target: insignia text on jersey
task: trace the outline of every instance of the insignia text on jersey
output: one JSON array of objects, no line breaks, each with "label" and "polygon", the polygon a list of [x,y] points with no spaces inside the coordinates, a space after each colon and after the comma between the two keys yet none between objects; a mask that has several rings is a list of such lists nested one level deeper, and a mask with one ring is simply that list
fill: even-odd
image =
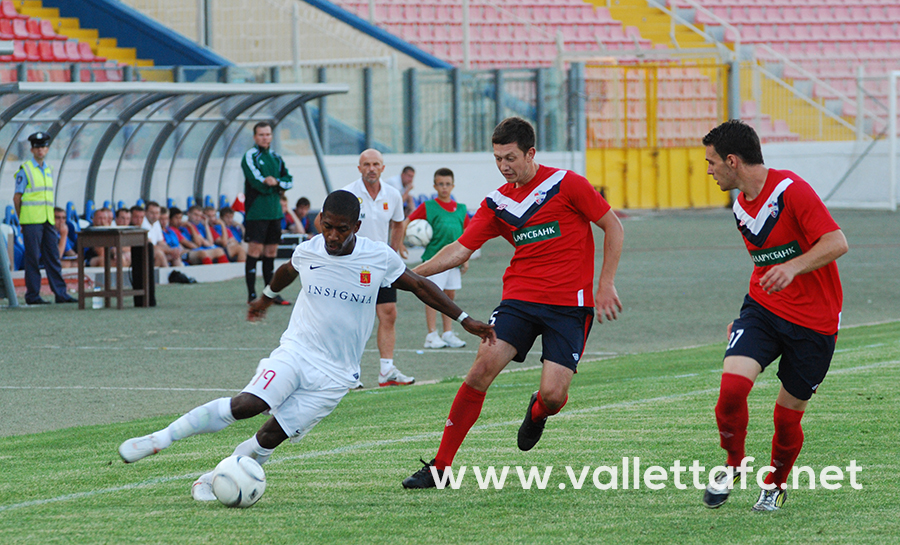
[{"label": "insignia text on jersey", "polygon": [[310,285],[307,288],[308,295],[313,296],[320,296],[348,301],[353,303],[368,304],[372,303],[372,295],[359,294],[344,290],[339,290],[332,287],[326,287]]},{"label": "insignia text on jersey", "polygon": [[755,266],[763,267],[783,263],[802,254],[801,248],[796,240],[790,243],[772,248],[753,251],[750,252]]},{"label": "insignia text on jersey", "polygon": [[518,230],[513,233],[513,238],[515,246],[520,246],[531,243],[560,237],[561,235],[558,221],[548,223],[524,228]]}]

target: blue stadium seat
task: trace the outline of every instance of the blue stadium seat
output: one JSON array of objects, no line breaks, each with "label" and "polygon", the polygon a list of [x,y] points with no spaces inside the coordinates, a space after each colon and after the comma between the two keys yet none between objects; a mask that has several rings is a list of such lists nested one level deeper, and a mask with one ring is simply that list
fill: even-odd
[{"label": "blue stadium seat", "polygon": [[83,218],[89,222],[91,222],[95,211],[95,206],[93,200],[88,200],[85,204],[85,210]]},{"label": "blue stadium seat", "polygon": [[188,210],[191,206],[195,205],[196,202],[193,196],[189,196],[187,199],[186,204],[187,202],[187,208]]},{"label": "blue stadium seat", "polygon": [[204,197],[204,207],[214,207],[214,203],[212,198],[209,194]]},{"label": "blue stadium seat", "polygon": [[166,206],[170,209],[174,206],[174,200],[171,198],[167,198],[166,202],[167,202]]},{"label": "blue stadium seat", "polygon": [[145,203],[143,199],[139,198],[138,200],[137,198],[136,205],[138,206],[145,207]]},{"label": "blue stadium seat", "polygon": [[8,204],[5,211],[4,223],[12,227],[13,233],[13,245],[14,253],[13,266],[14,270],[20,270],[23,268],[24,252],[24,240],[19,222],[13,206]]},{"label": "blue stadium seat", "polygon": [[107,200],[106,199],[103,203],[103,208],[107,208],[112,209],[112,205],[111,201]]},{"label": "blue stadium seat", "polygon": [[126,208],[126,205],[124,201],[121,200],[117,203],[115,211],[116,210],[120,210],[118,209]]},{"label": "blue stadium seat", "polygon": [[230,202],[227,197],[227,196],[223,194],[224,195],[220,195],[219,202],[219,207],[218,207],[221,211],[221,209],[229,206]]}]

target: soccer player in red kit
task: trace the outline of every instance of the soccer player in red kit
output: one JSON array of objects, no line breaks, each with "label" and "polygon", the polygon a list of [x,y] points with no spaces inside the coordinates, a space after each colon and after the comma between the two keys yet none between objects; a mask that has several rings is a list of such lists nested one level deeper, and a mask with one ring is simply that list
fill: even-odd
[{"label": "soccer player in red kit", "polygon": [[835,260],[849,250],[845,237],[814,190],[794,172],[766,168],[764,164],[758,136],[751,127],[733,119],[713,129],[703,139],[709,171],[722,191],[740,190],[732,211],[754,264],[749,289],[738,318],[728,326],[728,339],[719,396],[715,412],[722,448],[728,453],[726,465],[732,472],[719,472],[705,492],[703,502],[708,508],[717,508],[725,502],[734,483],[745,477],[737,468],[742,465],[748,421],[747,398],[756,378],[772,362],[780,356],[777,375],[782,384],[774,408],[774,432],[770,465],[776,469],[767,478],[753,511],[775,511],[785,502],[787,477],[801,449],[804,437],[800,423],[809,400],[826,376],[834,350],[842,307],[842,289]]},{"label": "soccer player in red kit", "polygon": [[[613,283],[624,239],[622,225],[603,197],[582,176],[570,171],[542,166],[535,162],[535,131],[527,121],[516,117],[504,120],[495,128],[492,139],[495,162],[507,183],[488,194],[462,236],[413,270],[424,277],[461,265],[487,241],[500,235],[515,247],[515,253],[503,277],[503,299],[490,318],[498,339],[494,345],[481,343],[475,361],[453,401],[436,457],[402,483],[405,488],[435,488],[435,475],[442,476],[480,414],[487,389],[511,360],[522,362],[538,336],[542,336],[542,372],[539,390],[532,395],[518,435],[518,448],[527,452],[540,440],[547,417],[559,412],[567,401],[569,388],[592,324],[596,304],[598,321],[616,319],[622,307]],[[591,223],[604,230],[603,262],[598,287],[594,290],[594,244]]]}]

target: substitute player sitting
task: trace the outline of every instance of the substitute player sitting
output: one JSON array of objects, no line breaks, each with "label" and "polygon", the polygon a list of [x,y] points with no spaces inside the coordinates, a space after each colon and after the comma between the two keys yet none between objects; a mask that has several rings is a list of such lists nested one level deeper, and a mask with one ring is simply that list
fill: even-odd
[{"label": "substitute player sitting", "polygon": [[758,136],[751,127],[736,119],[719,125],[703,138],[709,171],[723,191],[740,190],[732,209],[738,228],[755,265],[739,318],[728,326],[729,341],[726,349],[719,396],[715,411],[721,446],[727,453],[726,465],[733,471],[718,473],[704,494],[703,503],[711,509],[724,504],[733,485],[740,479],[749,417],[747,399],[756,378],[771,363],[780,356],[777,376],[782,383],[774,408],[775,431],[772,443],[771,466],[776,469],[767,478],[753,511],[774,511],[785,502],[787,478],[801,449],[804,437],[800,423],[809,400],[826,376],[834,350],[842,306],[842,288],[835,260],[849,250],[845,237],[814,190],[794,172],[765,168]]},{"label": "substitute player sitting", "polygon": [[[219,431],[235,421],[270,411],[271,416],[253,437],[237,446],[233,454],[253,457],[261,464],[268,459],[274,448],[290,437],[298,441],[333,410],[359,378],[361,357],[374,323],[377,294],[380,287],[390,285],[412,292],[425,303],[457,318],[468,332],[481,337],[489,345],[495,343],[494,328],[469,317],[430,281],[406,269],[400,256],[386,244],[355,236],[360,224],[358,199],[347,191],[337,191],[326,197],[321,218],[322,234],[297,246],[290,261],[278,268],[262,297],[251,302],[247,319],[261,319],[277,294],[299,276],[303,287],[279,347],[260,362],[254,377],[241,393],[232,398],[220,398],[192,410],[165,428],[152,434],[127,440],[118,449],[125,463],[134,462],[169,447],[173,441],[199,434]],[[200,477],[192,487],[192,496],[199,501],[212,501],[211,472]]]},{"label": "substitute player sitting", "polygon": [[[535,130],[526,120],[508,117],[495,128],[492,139],[495,162],[507,183],[488,195],[460,238],[413,270],[426,277],[462,264],[489,239],[502,235],[516,250],[503,279],[503,299],[490,318],[498,336],[495,344],[481,343],[475,361],[453,401],[436,458],[402,482],[405,488],[430,488],[435,486],[432,465],[439,475],[450,465],[463,440],[479,416],[488,387],[511,360],[522,362],[537,337],[541,335],[543,367],[539,390],[532,395],[518,435],[518,448],[529,451],[540,439],[548,416],[558,413],[567,401],[569,388],[593,321],[595,302],[599,308],[596,320],[615,319],[622,308],[613,283],[624,239],[622,225],[607,203],[585,178],[571,171],[542,166],[535,162]],[[603,263],[596,294],[593,289],[594,249],[592,222],[604,231]]]}]

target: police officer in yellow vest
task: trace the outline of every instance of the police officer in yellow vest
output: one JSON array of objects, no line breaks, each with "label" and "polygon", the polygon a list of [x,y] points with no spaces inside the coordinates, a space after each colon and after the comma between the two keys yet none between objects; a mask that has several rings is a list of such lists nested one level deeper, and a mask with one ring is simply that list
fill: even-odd
[{"label": "police officer in yellow vest", "polygon": [[22,231],[25,249],[24,264],[26,289],[25,298],[26,303],[32,305],[49,303],[40,297],[41,279],[40,264],[43,264],[49,284],[56,297],[56,303],[71,303],[77,300],[68,295],[65,282],[62,278],[58,245],[60,236],[54,226],[54,200],[52,170],[44,160],[49,150],[50,136],[43,132],[37,132],[28,137],[34,159],[26,161],[16,173],[15,190],[13,201]]}]

